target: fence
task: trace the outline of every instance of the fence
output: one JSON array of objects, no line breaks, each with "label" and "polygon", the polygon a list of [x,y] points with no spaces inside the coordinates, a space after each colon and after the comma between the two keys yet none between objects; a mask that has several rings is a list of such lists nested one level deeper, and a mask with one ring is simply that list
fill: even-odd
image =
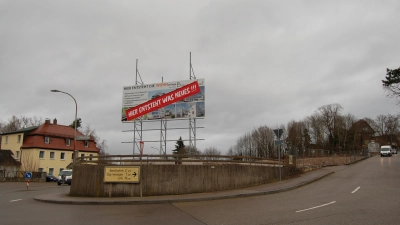
[{"label": "fence", "polygon": [[[275,159],[258,157],[244,156],[211,155],[193,155],[175,154],[170,155],[119,155],[97,156],[81,156],[77,164],[94,164],[105,165],[109,164],[114,165],[134,165],[143,164],[147,165],[156,164],[175,164],[194,165],[217,164],[246,164],[251,165],[274,166],[279,166],[279,162]],[[283,163],[280,164],[283,166]]]},{"label": "fence", "polygon": [[[26,171],[5,170],[4,170],[0,170],[0,181],[23,181],[27,180],[25,178]],[[32,172],[32,178],[29,180],[34,181],[45,181],[46,179],[46,172]]]}]

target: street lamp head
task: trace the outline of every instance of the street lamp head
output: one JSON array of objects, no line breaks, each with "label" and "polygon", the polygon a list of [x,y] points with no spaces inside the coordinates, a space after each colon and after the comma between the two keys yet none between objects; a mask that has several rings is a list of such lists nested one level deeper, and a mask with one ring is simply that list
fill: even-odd
[{"label": "street lamp head", "polygon": [[61,92],[58,90],[51,90],[51,92]]}]

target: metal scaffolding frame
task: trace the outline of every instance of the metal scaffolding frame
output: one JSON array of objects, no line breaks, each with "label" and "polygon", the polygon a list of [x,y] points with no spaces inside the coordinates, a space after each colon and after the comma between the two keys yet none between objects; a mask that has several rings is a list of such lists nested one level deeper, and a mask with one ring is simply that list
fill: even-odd
[{"label": "metal scaffolding frame", "polygon": [[[143,121],[141,116],[139,119],[134,121],[134,126],[133,145],[133,155],[135,155],[135,148],[136,146],[139,150],[140,148],[140,142],[142,141],[143,125]],[[142,79],[138,70],[138,59],[136,59],[136,72],[135,85],[143,85],[144,83],[142,80]],[[140,80],[139,82],[138,78],[139,76]],[[135,136],[138,135],[138,137]]]},{"label": "metal scaffolding frame", "polygon": [[[155,122],[153,121],[143,121],[143,116],[138,119],[135,119],[133,122],[134,130],[127,130],[122,132],[134,132],[133,138],[133,142],[121,142],[124,143],[133,143],[133,155],[135,155],[135,148],[140,149],[140,142],[143,142],[143,131],[157,130],[159,129],[151,129],[143,130],[143,122]],[[160,119],[160,137],[159,144],[160,142],[159,154],[166,154],[167,149],[166,145],[168,141],[175,141],[173,140],[167,140],[167,130],[180,129],[188,129],[186,128],[167,128],[168,119]],[[189,118],[189,139],[184,141],[189,141],[189,147],[196,149],[196,140],[205,140],[203,139],[197,139],[196,128],[205,128],[203,127],[196,127],[196,118]],[[135,85],[143,85],[144,83],[139,72],[138,67],[138,59],[136,59],[136,70]],[[191,61],[191,51],[190,54],[190,61],[189,65],[190,67],[190,72],[189,77],[191,81],[196,79]],[[157,141],[144,141],[147,142],[159,142]],[[162,81],[163,83],[163,76]]]},{"label": "metal scaffolding frame", "polygon": [[[189,148],[197,150],[196,145],[196,118],[190,118],[189,121]],[[191,51],[190,53],[190,61],[189,65],[190,67],[190,71],[189,76],[190,80],[195,79],[196,79],[193,68],[191,60]]]}]

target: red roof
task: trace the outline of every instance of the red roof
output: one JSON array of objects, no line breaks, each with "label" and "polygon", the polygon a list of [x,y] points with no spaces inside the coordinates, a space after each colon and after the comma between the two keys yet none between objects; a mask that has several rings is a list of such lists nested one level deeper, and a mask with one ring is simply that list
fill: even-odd
[{"label": "red roof", "polygon": [[[75,129],[69,126],[60,125],[56,124],[52,124],[48,121],[25,136],[23,144],[21,148],[37,148],[50,149],[69,150],[74,151],[74,136]],[[90,145],[87,147],[84,146],[85,141],[76,141],[77,148],[75,150],[84,151],[94,152],[98,153],[99,149],[97,148],[95,143],[93,137],[88,140]],[[45,137],[50,137],[50,143],[45,143]],[[66,139],[70,139],[70,146],[66,146]],[[81,136],[84,135],[77,130],[76,133],[77,136]]]}]

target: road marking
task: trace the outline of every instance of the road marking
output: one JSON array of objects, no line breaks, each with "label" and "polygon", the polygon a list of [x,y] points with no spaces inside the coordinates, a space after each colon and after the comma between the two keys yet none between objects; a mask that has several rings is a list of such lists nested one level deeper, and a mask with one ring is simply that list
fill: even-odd
[{"label": "road marking", "polygon": [[354,193],[360,189],[360,187],[357,187],[354,191],[350,192],[353,194]]},{"label": "road marking", "polygon": [[15,199],[17,200],[12,200],[9,202],[16,202],[24,199]]},{"label": "road marking", "polygon": [[336,202],[337,201],[334,201],[332,202],[318,206],[306,209],[295,211],[297,212],[301,212],[310,210],[318,208],[332,204]]}]

